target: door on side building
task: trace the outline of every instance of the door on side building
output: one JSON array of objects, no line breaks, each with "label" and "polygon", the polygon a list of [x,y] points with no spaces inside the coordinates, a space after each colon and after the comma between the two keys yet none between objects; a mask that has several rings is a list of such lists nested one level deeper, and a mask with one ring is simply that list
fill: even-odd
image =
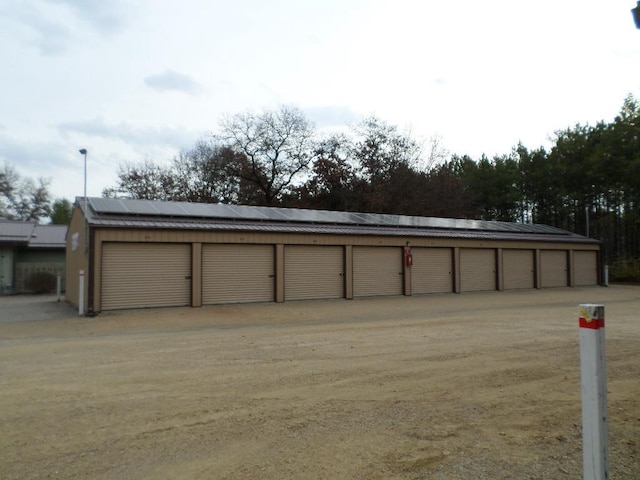
[{"label": "door on side building", "polygon": [[0,294],[12,292],[14,284],[13,274],[14,268],[14,252],[12,247],[0,247]]},{"label": "door on side building", "polygon": [[404,282],[403,271],[403,260],[402,247],[385,247],[353,246],[353,287],[354,297],[393,295],[402,295]]},{"label": "door on side building", "polygon": [[257,302],[271,302],[275,300],[275,274],[274,245],[236,244],[204,244],[202,252],[202,304],[215,304]]}]

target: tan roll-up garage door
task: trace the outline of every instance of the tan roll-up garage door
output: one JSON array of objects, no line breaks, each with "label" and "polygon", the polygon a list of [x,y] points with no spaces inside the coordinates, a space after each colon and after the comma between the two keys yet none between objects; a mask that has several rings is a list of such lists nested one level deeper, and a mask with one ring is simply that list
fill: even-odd
[{"label": "tan roll-up garage door", "polygon": [[314,299],[339,298],[344,297],[344,248],[340,246],[320,246],[286,245],[285,250],[285,300]]},{"label": "tan roll-up garage door", "polygon": [[594,251],[574,251],[574,281],[576,286],[588,286],[597,285],[598,281],[597,260],[597,253]]},{"label": "tan roll-up garage door", "polygon": [[274,259],[274,245],[215,244],[204,244],[202,254],[202,304],[216,304],[250,302],[261,302],[274,301],[275,282]]},{"label": "tan roll-up garage door", "polygon": [[177,306],[186,306],[191,304],[191,245],[187,244],[118,243],[104,243],[102,247],[101,310]]},{"label": "tan roll-up garage door", "polygon": [[525,250],[505,249],[503,252],[503,269],[504,289],[521,289],[534,288],[534,272],[535,274],[534,261],[535,258],[533,250]]},{"label": "tan roll-up garage door", "polygon": [[426,248],[416,247],[412,249],[413,262],[411,269],[411,276],[412,294],[443,293],[449,293],[453,291],[453,276],[452,249],[448,248]]},{"label": "tan roll-up garage door", "polygon": [[403,280],[402,249],[398,247],[375,247],[353,246],[353,286],[354,296],[399,295],[403,294]]},{"label": "tan roll-up garage door", "polygon": [[494,249],[482,249],[462,248],[460,251],[460,259],[461,291],[465,292],[474,291],[496,290],[496,261]]},{"label": "tan roll-up garage door", "polygon": [[568,283],[567,266],[567,251],[563,250],[541,250],[541,285],[543,288],[548,287],[566,287]]}]

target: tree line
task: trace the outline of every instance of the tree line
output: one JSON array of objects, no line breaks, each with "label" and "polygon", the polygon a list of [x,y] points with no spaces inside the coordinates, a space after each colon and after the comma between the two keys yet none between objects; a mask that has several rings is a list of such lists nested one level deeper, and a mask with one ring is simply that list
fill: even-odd
[{"label": "tree line", "polygon": [[51,223],[64,225],[70,222],[72,206],[68,199],[53,199],[49,190],[49,180],[40,177],[37,182],[30,178],[23,178],[9,163],[5,162],[0,167],[0,220],[7,220],[39,222],[45,219],[49,219]]},{"label": "tree line", "polygon": [[[223,118],[217,131],[180,153],[167,165],[148,161],[120,165],[116,184],[104,190],[104,196],[159,200],[274,206],[474,219],[546,224],[601,240],[607,262],[640,261],[640,103],[630,94],[612,121],[602,121],[594,125],[576,125],[554,133],[550,147],[530,149],[520,143],[507,153],[489,158],[451,155],[442,148],[437,137],[424,144],[412,137],[411,133],[375,117],[369,117],[344,132],[320,136],[299,108],[288,106],[260,113],[245,112]],[[69,202],[61,199],[52,204],[45,180],[37,182],[19,178],[6,163],[0,174],[0,217],[27,220],[71,212]]]},{"label": "tree line", "polygon": [[310,123],[299,109],[289,106],[261,113],[243,113],[223,118],[218,132],[197,142],[194,147],[180,152],[170,165],[162,166],[150,161],[120,165],[117,185],[104,191],[104,196],[124,196],[129,198],[214,203],[241,204],[477,219],[546,224],[601,240],[608,260],[640,258],[640,104],[629,94],[613,122],[602,121],[593,126],[579,124],[555,133],[551,147],[530,149],[519,143],[509,153],[491,158],[450,155],[440,147],[437,137],[424,146],[407,132],[376,117],[366,118],[348,132],[318,138]]}]

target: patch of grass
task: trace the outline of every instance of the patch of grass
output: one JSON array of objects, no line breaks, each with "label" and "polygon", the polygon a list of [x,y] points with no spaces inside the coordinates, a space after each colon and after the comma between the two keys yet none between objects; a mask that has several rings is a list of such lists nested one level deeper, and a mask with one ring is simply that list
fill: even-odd
[{"label": "patch of grass", "polygon": [[625,282],[640,283],[640,258],[633,259],[617,259],[609,268],[609,276],[612,281]]}]

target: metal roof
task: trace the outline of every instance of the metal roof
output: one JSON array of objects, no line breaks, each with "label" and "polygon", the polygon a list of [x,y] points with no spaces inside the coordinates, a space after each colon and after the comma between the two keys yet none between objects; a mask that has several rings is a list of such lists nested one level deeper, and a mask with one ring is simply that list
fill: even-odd
[{"label": "metal roof", "polygon": [[67,226],[63,225],[39,225],[34,222],[12,221],[0,221],[0,244],[7,244],[23,246],[30,248],[65,248],[66,243],[65,238]]},{"label": "metal roof", "polygon": [[65,238],[67,230],[67,225],[36,225],[31,236],[28,247],[31,248],[66,248],[66,242]]},{"label": "metal roof", "polygon": [[[298,233],[379,235],[508,240],[567,241],[585,243],[597,243],[597,241],[556,228],[545,225],[397,215],[268,207],[232,205],[101,198],[92,197],[87,199],[90,207],[87,218],[90,225],[105,227],[243,231],[282,232]],[[79,197],[77,204],[83,207],[83,200]]]},{"label": "metal roof", "polygon": [[4,244],[21,245],[27,245],[35,226],[35,222],[9,221],[4,221],[0,221],[0,243]]}]

